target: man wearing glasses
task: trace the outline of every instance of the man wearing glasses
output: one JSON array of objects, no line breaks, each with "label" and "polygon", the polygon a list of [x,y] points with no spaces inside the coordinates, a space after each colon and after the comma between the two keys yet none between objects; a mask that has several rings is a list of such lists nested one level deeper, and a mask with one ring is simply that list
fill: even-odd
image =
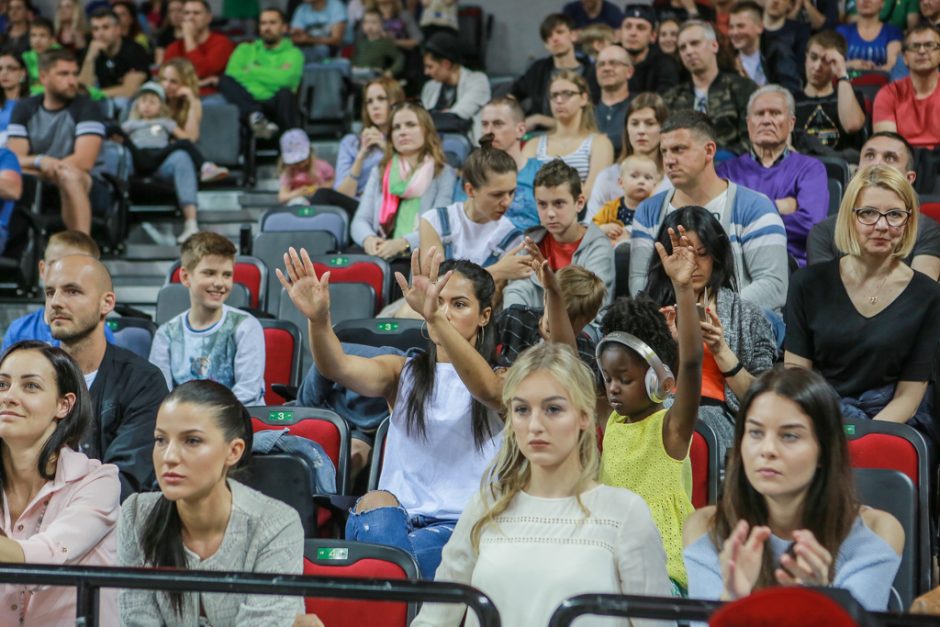
[{"label": "man wearing glasses", "polygon": [[937,88],[940,63],[940,30],[929,24],[921,24],[908,31],[904,44],[904,59],[910,71],[909,76],[886,86],[879,91],[875,99],[873,117],[875,131],[890,131],[900,133],[913,147],[931,149],[940,145],[940,92]]},{"label": "man wearing glasses", "polygon": [[610,45],[599,52],[595,66],[596,76],[601,92],[595,113],[598,130],[607,135],[613,145],[615,155],[620,153],[626,113],[631,98],[628,82],[633,73],[633,66],[626,50],[617,45]]}]

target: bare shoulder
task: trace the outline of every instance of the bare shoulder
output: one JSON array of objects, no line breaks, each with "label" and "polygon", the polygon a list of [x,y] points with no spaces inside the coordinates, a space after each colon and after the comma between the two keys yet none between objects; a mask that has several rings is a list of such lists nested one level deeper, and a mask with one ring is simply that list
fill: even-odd
[{"label": "bare shoulder", "polygon": [[690,515],[686,520],[683,526],[683,546],[686,547],[693,543],[708,532],[714,518],[716,510],[716,506],[708,506],[697,510]]},{"label": "bare shoulder", "polygon": [[903,552],[905,537],[905,532],[900,522],[891,514],[885,511],[876,509],[869,507],[862,507],[859,513],[865,525],[886,542],[899,554]]}]

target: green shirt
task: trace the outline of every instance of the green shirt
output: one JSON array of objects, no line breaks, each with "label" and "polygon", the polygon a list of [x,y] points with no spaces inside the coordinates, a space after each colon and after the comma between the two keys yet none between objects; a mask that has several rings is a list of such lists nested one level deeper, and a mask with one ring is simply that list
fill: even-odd
[{"label": "green shirt", "polygon": [[303,53],[288,39],[284,38],[274,49],[267,48],[261,40],[241,43],[235,49],[228,62],[225,73],[238,81],[257,100],[262,101],[271,99],[280,89],[285,88],[296,91],[300,84],[304,63]]}]

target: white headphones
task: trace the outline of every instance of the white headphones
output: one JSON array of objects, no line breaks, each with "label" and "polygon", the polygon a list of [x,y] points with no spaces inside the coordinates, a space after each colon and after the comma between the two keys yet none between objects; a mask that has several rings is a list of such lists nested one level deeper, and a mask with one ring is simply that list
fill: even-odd
[{"label": "white headphones", "polygon": [[648,397],[654,403],[661,403],[672,394],[675,386],[675,377],[669,366],[665,365],[651,348],[644,342],[635,336],[626,332],[616,331],[608,334],[599,341],[596,347],[596,358],[598,363],[606,343],[615,343],[623,345],[635,351],[650,366],[645,377],[645,385]]}]

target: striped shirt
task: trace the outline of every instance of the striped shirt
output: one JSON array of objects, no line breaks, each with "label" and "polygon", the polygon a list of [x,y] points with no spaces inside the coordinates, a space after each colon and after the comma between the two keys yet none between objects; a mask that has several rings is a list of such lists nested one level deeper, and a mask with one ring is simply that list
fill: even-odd
[{"label": "striped shirt", "polygon": [[75,141],[79,136],[88,135],[105,138],[105,127],[102,115],[97,105],[85,96],[77,96],[64,107],[53,111],[45,108],[43,104],[44,94],[40,94],[19,100],[13,112],[8,129],[8,138],[22,138],[29,141],[29,154],[41,154],[60,159],[73,154]]},{"label": "striped shirt", "polygon": [[[786,230],[774,204],[763,194],[729,182],[723,207],[712,211],[729,236],[734,260],[736,281],[742,297],[762,307],[779,311],[786,302],[789,275]],[[632,227],[629,284],[630,293],[634,295],[644,289],[656,238],[667,213],[673,209],[671,201],[675,191],[671,190],[656,195],[642,202],[637,209]]]},{"label": "striped shirt", "polygon": [[544,163],[560,158],[568,165],[576,170],[581,178],[582,182],[586,181],[589,175],[591,151],[594,134],[592,133],[583,141],[575,151],[565,155],[549,155],[547,146],[548,136],[544,135],[540,137],[537,147],[536,159]]}]

